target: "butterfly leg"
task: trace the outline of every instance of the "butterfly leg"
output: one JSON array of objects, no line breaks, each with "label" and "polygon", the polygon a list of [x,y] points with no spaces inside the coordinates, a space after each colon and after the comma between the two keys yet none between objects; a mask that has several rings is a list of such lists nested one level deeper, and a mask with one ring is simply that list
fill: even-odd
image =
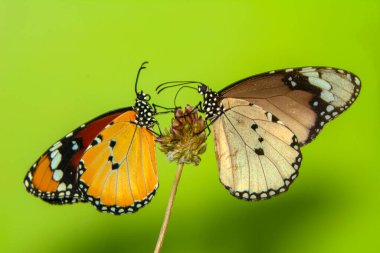
[{"label": "butterfly leg", "polygon": [[204,113],[206,112],[203,110],[203,103],[200,101],[194,108],[195,110],[196,108],[199,112]]},{"label": "butterfly leg", "polygon": [[209,125],[208,121],[204,122],[206,123],[206,128],[208,131],[207,137],[211,134],[210,123]]},{"label": "butterfly leg", "polygon": [[[156,124],[159,130],[159,135],[157,136],[162,136],[162,132],[160,126],[160,125],[157,121],[157,124]],[[157,135],[157,133],[153,132],[153,133]]]}]

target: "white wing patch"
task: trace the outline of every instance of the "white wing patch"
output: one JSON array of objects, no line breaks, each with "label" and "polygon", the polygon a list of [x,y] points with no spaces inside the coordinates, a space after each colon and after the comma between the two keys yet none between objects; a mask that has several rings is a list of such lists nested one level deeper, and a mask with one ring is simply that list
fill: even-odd
[{"label": "white wing patch", "polygon": [[350,73],[343,70],[329,69],[325,68],[321,69],[309,68],[305,69],[305,68],[299,71],[303,76],[307,77],[310,84],[321,89],[322,90],[320,96],[324,101],[336,107],[343,107],[352,104],[359,93],[360,89],[360,81],[357,77]]},{"label": "white wing patch", "polygon": [[220,180],[225,187],[236,197],[248,200],[257,200],[270,198],[270,197],[286,191],[293,180],[297,177],[299,168],[302,158],[300,151],[300,146],[296,137],[286,126],[273,115],[265,111],[259,107],[251,104],[244,100],[228,98],[221,101],[226,111],[213,123],[215,142],[215,149],[218,162]]}]

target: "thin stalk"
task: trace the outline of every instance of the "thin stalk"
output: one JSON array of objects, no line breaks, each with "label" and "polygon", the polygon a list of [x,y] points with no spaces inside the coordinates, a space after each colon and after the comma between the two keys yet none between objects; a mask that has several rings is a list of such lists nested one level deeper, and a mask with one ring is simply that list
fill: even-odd
[{"label": "thin stalk", "polygon": [[184,164],[178,164],[177,174],[176,175],[175,180],[173,184],[170,196],[165,215],[164,219],[156,245],[154,252],[155,253],[159,253],[161,248],[162,247],[168,224],[171,213],[172,208],[177,190],[177,189],[182,172]]}]

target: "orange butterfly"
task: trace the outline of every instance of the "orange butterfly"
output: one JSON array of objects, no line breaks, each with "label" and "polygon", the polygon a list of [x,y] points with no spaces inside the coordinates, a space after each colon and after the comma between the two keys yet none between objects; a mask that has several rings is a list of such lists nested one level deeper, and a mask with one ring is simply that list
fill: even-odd
[{"label": "orange butterfly", "polygon": [[133,213],[150,202],[158,187],[158,179],[154,138],[152,128],[158,123],[154,117],[156,113],[156,107],[149,104],[150,96],[142,92],[137,92],[137,84],[140,72],[144,69],[147,62],[143,62],[138,72],[135,85],[136,99],[134,106],[120,109],[106,113],[82,125],[51,146],[34,164],[25,177],[24,184],[27,190],[34,195],[51,204],[62,204],[80,202],[89,202],[100,211],[116,214]]}]

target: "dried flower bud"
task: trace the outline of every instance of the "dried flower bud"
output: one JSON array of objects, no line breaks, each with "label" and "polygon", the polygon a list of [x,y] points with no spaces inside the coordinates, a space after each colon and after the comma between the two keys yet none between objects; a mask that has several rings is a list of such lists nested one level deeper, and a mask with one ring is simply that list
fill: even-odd
[{"label": "dried flower bud", "polygon": [[178,163],[184,163],[198,165],[200,161],[200,155],[205,152],[207,135],[205,131],[206,126],[204,121],[201,116],[198,116],[198,111],[189,105],[186,105],[185,112],[179,107],[175,112],[175,117],[172,121],[172,125],[171,130],[167,130],[155,140],[160,143],[160,150],[165,153],[170,161],[174,161]]}]

